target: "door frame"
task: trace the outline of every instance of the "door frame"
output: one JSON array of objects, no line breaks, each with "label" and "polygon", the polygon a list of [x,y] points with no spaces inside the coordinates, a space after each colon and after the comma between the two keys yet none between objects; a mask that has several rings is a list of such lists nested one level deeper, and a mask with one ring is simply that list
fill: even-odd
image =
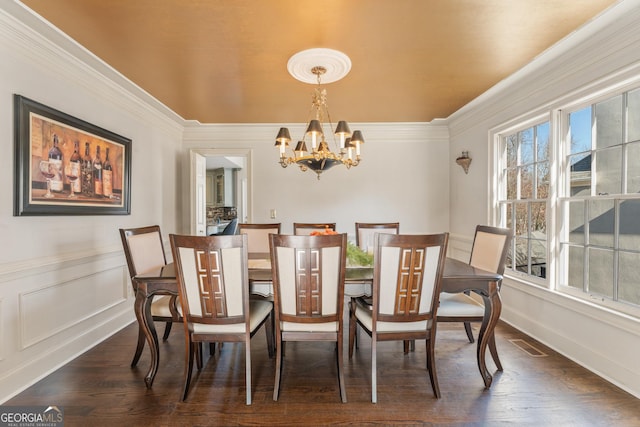
[{"label": "door frame", "polygon": [[[195,167],[192,152],[207,157],[244,157],[246,160],[246,180],[247,182],[246,189],[242,186],[239,187],[246,192],[245,197],[242,194],[238,196],[246,200],[245,213],[245,217],[249,220],[253,217],[252,188],[252,149],[246,148],[242,149],[218,148],[194,148],[189,151],[190,185],[190,204],[189,215],[190,229],[193,234],[196,227],[197,219],[197,207],[195,171]],[[239,222],[245,221],[244,218],[239,218]]]}]

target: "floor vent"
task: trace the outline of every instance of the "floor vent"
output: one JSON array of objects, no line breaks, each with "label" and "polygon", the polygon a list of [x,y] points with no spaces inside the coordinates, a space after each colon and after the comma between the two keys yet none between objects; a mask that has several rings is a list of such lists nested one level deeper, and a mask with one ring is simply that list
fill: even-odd
[{"label": "floor vent", "polygon": [[548,355],[534,346],[522,339],[512,339],[508,340],[517,347],[522,350],[529,355],[533,357],[547,357]]}]

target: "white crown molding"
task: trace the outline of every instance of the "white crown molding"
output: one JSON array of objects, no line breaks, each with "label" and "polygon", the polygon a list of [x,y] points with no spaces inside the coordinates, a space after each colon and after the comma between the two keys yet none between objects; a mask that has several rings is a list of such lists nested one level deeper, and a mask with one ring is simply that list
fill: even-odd
[{"label": "white crown molding", "polygon": [[[296,123],[228,124],[203,124],[196,121],[186,121],[182,140],[186,143],[217,142],[263,141],[272,145],[275,141],[275,137],[280,127],[288,127],[295,139],[295,135],[301,136],[304,131],[304,124]],[[376,141],[398,143],[414,141],[438,141],[448,143],[449,137],[448,126],[441,120],[429,123],[417,122],[387,123],[350,123],[350,128],[354,130],[358,129],[362,131],[366,142],[372,142]]]}]

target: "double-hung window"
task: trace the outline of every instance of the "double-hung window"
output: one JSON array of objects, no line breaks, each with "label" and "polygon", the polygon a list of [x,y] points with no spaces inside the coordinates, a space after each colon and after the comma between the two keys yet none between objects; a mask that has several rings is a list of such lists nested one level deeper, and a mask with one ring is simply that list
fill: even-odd
[{"label": "double-hung window", "polygon": [[640,87],[636,85],[601,93],[589,100],[549,110],[542,119],[506,125],[492,134],[495,147],[495,179],[496,225],[511,228],[514,234],[505,272],[532,284],[541,285],[621,311],[636,314],[640,313]]},{"label": "double-hung window", "polygon": [[559,207],[563,226],[559,231],[560,248],[558,285],[560,289],[573,294],[585,294],[598,301],[640,305],[640,88],[604,98],[581,108],[565,112],[562,116],[567,130],[565,139],[562,143],[564,175]]},{"label": "double-hung window", "polygon": [[501,154],[501,185],[498,202],[503,225],[513,230],[514,237],[505,270],[539,278],[546,278],[547,272],[547,208],[550,180],[549,135],[550,125],[549,121],[544,121],[500,136]]}]

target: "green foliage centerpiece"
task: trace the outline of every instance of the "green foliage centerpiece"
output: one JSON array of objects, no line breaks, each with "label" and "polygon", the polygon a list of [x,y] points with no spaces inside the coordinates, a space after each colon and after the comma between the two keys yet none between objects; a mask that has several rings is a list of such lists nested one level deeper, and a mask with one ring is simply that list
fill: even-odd
[{"label": "green foliage centerpiece", "polygon": [[348,241],[347,246],[347,255],[346,253],[347,261],[347,265],[354,266],[360,266],[369,267],[373,266],[373,254],[370,254],[364,251],[353,243]]}]

